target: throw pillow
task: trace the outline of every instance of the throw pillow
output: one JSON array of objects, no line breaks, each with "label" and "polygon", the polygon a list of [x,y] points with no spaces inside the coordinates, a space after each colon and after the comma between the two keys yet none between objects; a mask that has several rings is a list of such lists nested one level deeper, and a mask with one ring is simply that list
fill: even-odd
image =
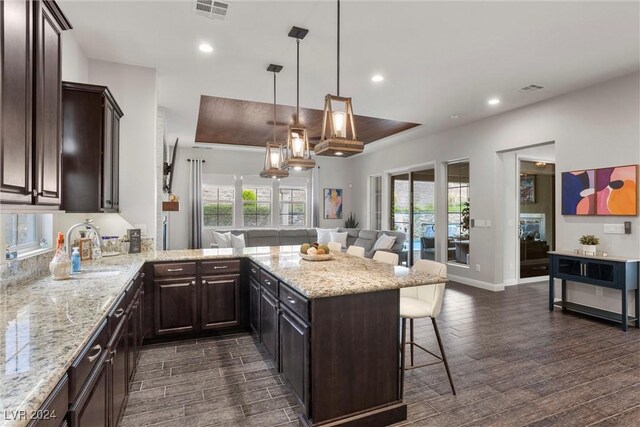
[{"label": "throw pillow", "polygon": [[373,250],[390,249],[392,248],[395,242],[396,238],[396,236],[389,236],[385,234],[382,234],[377,240],[373,246]]},{"label": "throw pillow", "polygon": [[348,232],[343,232],[331,231],[330,234],[330,241],[340,243],[342,248],[346,248],[347,244],[347,242]]},{"label": "throw pillow", "polygon": [[331,241],[331,237],[330,233],[333,232],[337,232],[337,229],[325,229],[317,228],[317,243],[322,244],[327,244]]},{"label": "throw pillow", "polygon": [[215,243],[217,244],[219,248],[230,248],[232,247],[231,240],[231,233],[229,232],[225,233],[221,233],[214,231],[212,232]]},{"label": "throw pillow", "polygon": [[236,235],[230,234],[231,243],[231,247],[236,248],[245,248],[246,246],[245,239],[245,235],[243,234]]}]

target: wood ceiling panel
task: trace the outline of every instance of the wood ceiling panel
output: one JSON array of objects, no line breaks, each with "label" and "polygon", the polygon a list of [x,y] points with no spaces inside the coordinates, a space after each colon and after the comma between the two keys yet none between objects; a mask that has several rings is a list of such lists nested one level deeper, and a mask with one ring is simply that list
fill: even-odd
[{"label": "wood ceiling panel", "polygon": [[[196,143],[215,143],[250,146],[262,146],[273,138],[273,104],[206,96],[201,96],[196,132]],[[418,126],[419,124],[355,115],[355,123],[359,139],[366,144]],[[311,145],[319,141],[321,133],[323,110],[300,108],[301,123],[307,127]],[[295,115],[295,106],[278,105],[276,121],[277,127],[277,138],[279,142],[285,142],[288,123],[293,123]]]}]

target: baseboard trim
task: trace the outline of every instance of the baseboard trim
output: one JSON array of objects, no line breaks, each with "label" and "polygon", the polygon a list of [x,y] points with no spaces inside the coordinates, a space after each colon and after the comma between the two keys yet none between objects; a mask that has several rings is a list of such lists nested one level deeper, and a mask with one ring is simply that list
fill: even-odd
[{"label": "baseboard trim", "polygon": [[504,284],[494,284],[477,280],[455,275],[448,274],[446,279],[456,282],[475,287],[487,290],[496,292],[500,291],[504,291],[505,287]]},{"label": "baseboard trim", "polygon": [[505,280],[503,284],[505,287],[510,286],[518,285],[518,283],[517,279],[508,279],[510,280]]},{"label": "baseboard trim", "polygon": [[539,276],[528,278],[521,278],[518,280],[518,284],[525,284],[543,282],[547,282],[548,284],[549,278],[548,274],[545,276]]}]

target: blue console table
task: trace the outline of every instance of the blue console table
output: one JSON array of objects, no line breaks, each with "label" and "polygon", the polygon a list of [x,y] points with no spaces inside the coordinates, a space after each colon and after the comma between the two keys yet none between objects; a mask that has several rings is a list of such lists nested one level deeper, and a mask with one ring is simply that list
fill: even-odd
[{"label": "blue console table", "polygon": [[[630,259],[618,257],[610,257],[579,255],[571,252],[557,251],[550,251],[549,256],[550,265],[549,282],[549,310],[552,311],[556,305],[564,309],[620,323],[625,332],[629,322],[634,322],[636,327],[640,328],[640,292],[639,279],[640,259]],[[566,281],[582,283],[614,289],[621,290],[621,314],[603,310],[566,301]],[[635,297],[635,311],[634,316],[629,316],[627,300],[629,291],[634,291]],[[561,301],[555,303],[554,292],[554,279],[562,279]]]}]

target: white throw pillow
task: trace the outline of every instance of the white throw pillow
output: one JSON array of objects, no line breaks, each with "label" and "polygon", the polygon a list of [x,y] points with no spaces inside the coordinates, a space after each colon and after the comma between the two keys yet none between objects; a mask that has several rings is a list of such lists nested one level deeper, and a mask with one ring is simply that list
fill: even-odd
[{"label": "white throw pillow", "polygon": [[232,247],[231,240],[231,233],[229,232],[225,233],[221,233],[214,231],[212,231],[213,237],[215,242],[218,246],[220,248],[230,248]]},{"label": "white throw pillow", "polygon": [[393,246],[395,242],[396,238],[396,236],[391,236],[384,234],[378,238],[373,247],[373,251],[378,250],[387,249],[391,249]]},{"label": "white throw pillow", "polygon": [[322,244],[328,244],[331,240],[331,232],[337,232],[337,229],[327,229],[317,228],[317,243]]},{"label": "white throw pillow", "polygon": [[347,240],[348,232],[343,232],[331,231],[330,234],[330,241],[340,243],[342,248],[346,248],[347,244]]},{"label": "white throw pillow", "polygon": [[246,246],[245,239],[245,235],[243,234],[237,235],[230,234],[231,244],[232,248],[245,248]]}]

